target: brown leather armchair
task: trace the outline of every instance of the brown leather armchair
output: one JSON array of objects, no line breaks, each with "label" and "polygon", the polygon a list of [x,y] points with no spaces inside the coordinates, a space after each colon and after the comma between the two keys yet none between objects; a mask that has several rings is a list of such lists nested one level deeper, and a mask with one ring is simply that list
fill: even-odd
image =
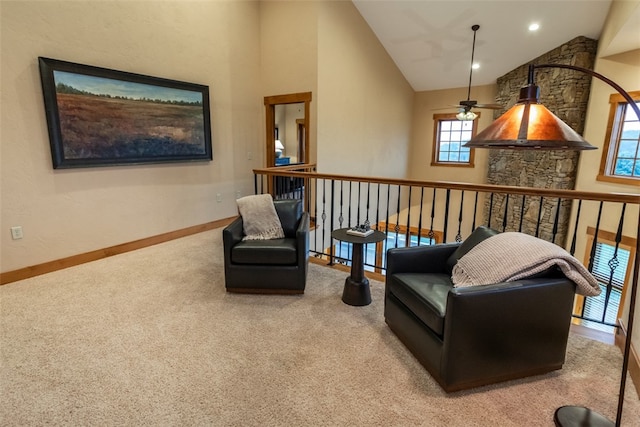
[{"label": "brown leather armchair", "polygon": [[223,241],[226,290],[232,292],[259,293],[303,293],[305,288],[308,264],[310,215],[302,211],[302,200],[275,200],[274,205],[286,237],[279,239],[242,241],[244,235],[242,217],[236,219],[223,230]]},{"label": "brown leather armchair", "polygon": [[576,284],[566,278],[557,270],[549,270],[538,277],[497,284],[455,288],[451,280],[452,268],[460,258],[479,242],[498,232],[479,226],[463,244],[447,244],[391,249],[387,253],[387,267],[384,316],[389,327],[443,388],[448,392],[544,373],[561,368],[564,362]]}]

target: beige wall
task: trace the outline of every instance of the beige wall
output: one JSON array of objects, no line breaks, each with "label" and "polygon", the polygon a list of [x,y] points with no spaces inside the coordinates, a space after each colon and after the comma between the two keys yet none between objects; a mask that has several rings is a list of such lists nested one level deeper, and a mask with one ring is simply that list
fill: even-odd
[{"label": "beige wall", "polygon": [[[487,174],[488,150],[475,150],[474,167],[431,166],[434,141],[434,114],[457,113],[457,109],[451,105],[458,105],[461,100],[467,99],[467,87],[424,92],[415,93],[413,108],[413,127],[408,176],[409,179],[432,181],[445,181],[479,183],[485,183]],[[472,86],[471,97],[481,103],[494,103],[497,85]],[[478,109],[474,111],[479,114],[477,131],[479,132],[493,121],[493,110]],[[444,209],[446,196],[446,191],[437,191],[435,201],[437,209]],[[463,215],[467,218],[473,218],[475,205],[468,200],[463,204],[464,210]],[[461,192],[454,191],[450,195],[450,206],[458,206],[461,202]],[[473,223],[466,220],[462,225],[461,234],[465,236],[471,234]],[[423,205],[423,212],[430,212],[432,208],[432,196],[429,192]],[[438,217],[438,222],[434,224],[434,230],[444,231],[444,211]],[[452,209],[448,217],[449,224],[457,224],[459,212]],[[415,190],[412,199],[412,209],[416,210],[416,205],[421,198]],[[420,219],[415,213],[411,218],[412,226],[418,226]],[[449,226],[447,239],[452,240],[457,230],[453,230]],[[398,217],[402,218],[410,217],[404,209]],[[485,194],[479,194],[479,201],[481,205]],[[423,228],[431,226],[423,224]]]},{"label": "beige wall", "polygon": [[[434,141],[434,114],[457,113],[457,109],[449,106],[456,105],[462,100],[467,99],[467,87],[459,88],[416,93],[413,109],[413,124],[412,147],[409,168],[409,178],[413,179],[435,181],[452,181],[482,183],[486,182],[488,154],[488,150],[475,150],[475,167],[471,168],[465,167],[430,166]],[[496,84],[472,87],[471,98],[476,100],[480,103],[494,103],[497,89]],[[480,114],[478,121],[478,132],[493,122],[493,110],[476,109],[475,112]]]},{"label": "beige wall", "polygon": [[411,139],[412,104],[414,92],[351,2],[321,2],[318,25],[318,95],[316,99],[318,110],[317,154],[319,171],[325,173],[340,173],[354,175],[405,178]]},{"label": "beige wall", "polygon": [[[276,1],[266,0],[260,2],[260,49],[261,59],[259,77],[261,84],[262,97],[305,92],[312,92],[312,100],[310,104],[309,133],[309,162],[316,162],[317,124],[317,38],[317,3],[312,1]],[[266,153],[266,136],[262,135],[261,139],[262,149]],[[262,129],[264,129],[264,110],[263,106],[262,119]]]},{"label": "beige wall", "polygon": [[[259,4],[255,2],[155,2],[151,8],[148,2],[132,2],[4,1],[0,3],[2,112],[0,116],[1,172],[1,268],[4,272],[228,217],[236,214],[235,193],[247,194],[253,191],[251,168],[261,165],[262,103],[258,80],[260,63]],[[37,61],[38,55],[47,57],[166,78],[209,85],[212,112],[213,161],[202,163],[58,170],[52,168]],[[9,226],[23,226],[23,240],[11,240]],[[251,161],[247,160],[247,151],[255,153]],[[223,201],[216,202],[218,192]]]}]

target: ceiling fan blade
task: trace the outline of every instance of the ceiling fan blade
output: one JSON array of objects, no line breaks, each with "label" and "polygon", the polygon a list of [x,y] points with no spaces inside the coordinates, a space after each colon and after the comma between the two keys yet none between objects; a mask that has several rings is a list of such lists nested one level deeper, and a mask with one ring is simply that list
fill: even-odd
[{"label": "ceiling fan blade", "polygon": [[477,104],[473,106],[474,108],[489,109],[499,110],[505,108],[501,105],[495,104]]},{"label": "ceiling fan blade", "polygon": [[459,108],[457,109],[471,108],[470,106],[462,104],[449,104],[449,105],[437,108],[440,109],[444,109]]},{"label": "ceiling fan blade", "polygon": [[476,108],[479,109],[486,109],[499,110],[505,108],[501,105],[497,104],[476,104],[471,105],[467,104],[465,100],[465,104],[453,105],[446,106],[442,107],[434,108],[431,110],[446,110],[455,109],[469,111]]}]

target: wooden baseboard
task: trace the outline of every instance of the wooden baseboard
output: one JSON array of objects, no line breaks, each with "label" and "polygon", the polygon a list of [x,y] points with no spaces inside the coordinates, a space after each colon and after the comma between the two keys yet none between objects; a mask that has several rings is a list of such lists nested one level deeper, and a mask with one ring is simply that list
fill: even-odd
[{"label": "wooden baseboard", "polygon": [[35,265],[7,272],[0,273],[0,285],[2,285],[59,270],[135,250],[213,229],[223,227],[233,221],[237,217],[232,217],[165,233],[93,251]]},{"label": "wooden baseboard", "polygon": [[[638,353],[631,343],[630,350],[628,368],[629,373],[636,390],[637,395],[640,399],[640,358]],[[623,353],[627,336],[626,327],[623,322],[619,322],[620,327],[616,328],[615,341],[616,346],[620,348]]]}]

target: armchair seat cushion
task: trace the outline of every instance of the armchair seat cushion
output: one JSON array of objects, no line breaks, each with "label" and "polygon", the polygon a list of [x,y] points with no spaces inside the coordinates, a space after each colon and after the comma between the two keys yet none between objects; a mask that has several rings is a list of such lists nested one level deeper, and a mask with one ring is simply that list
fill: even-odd
[{"label": "armchair seat cushion", "polygon": [[235,264],[258,265],[296,265],[298,258],[296,246],[296,240],[293,238],[285,238],[283,239],[257,240],[245,240],[238,243],[231,249],[231,262]]},{"label": "armchair seat cushion", "polygon": [[439,336],[443,335],[444,324],[448,293],[453,287],[451,278],[448,274],[406,273],[398,273],[389,278],[389,292],[392,294],[410,310],[417,317],[434,332]]}]

